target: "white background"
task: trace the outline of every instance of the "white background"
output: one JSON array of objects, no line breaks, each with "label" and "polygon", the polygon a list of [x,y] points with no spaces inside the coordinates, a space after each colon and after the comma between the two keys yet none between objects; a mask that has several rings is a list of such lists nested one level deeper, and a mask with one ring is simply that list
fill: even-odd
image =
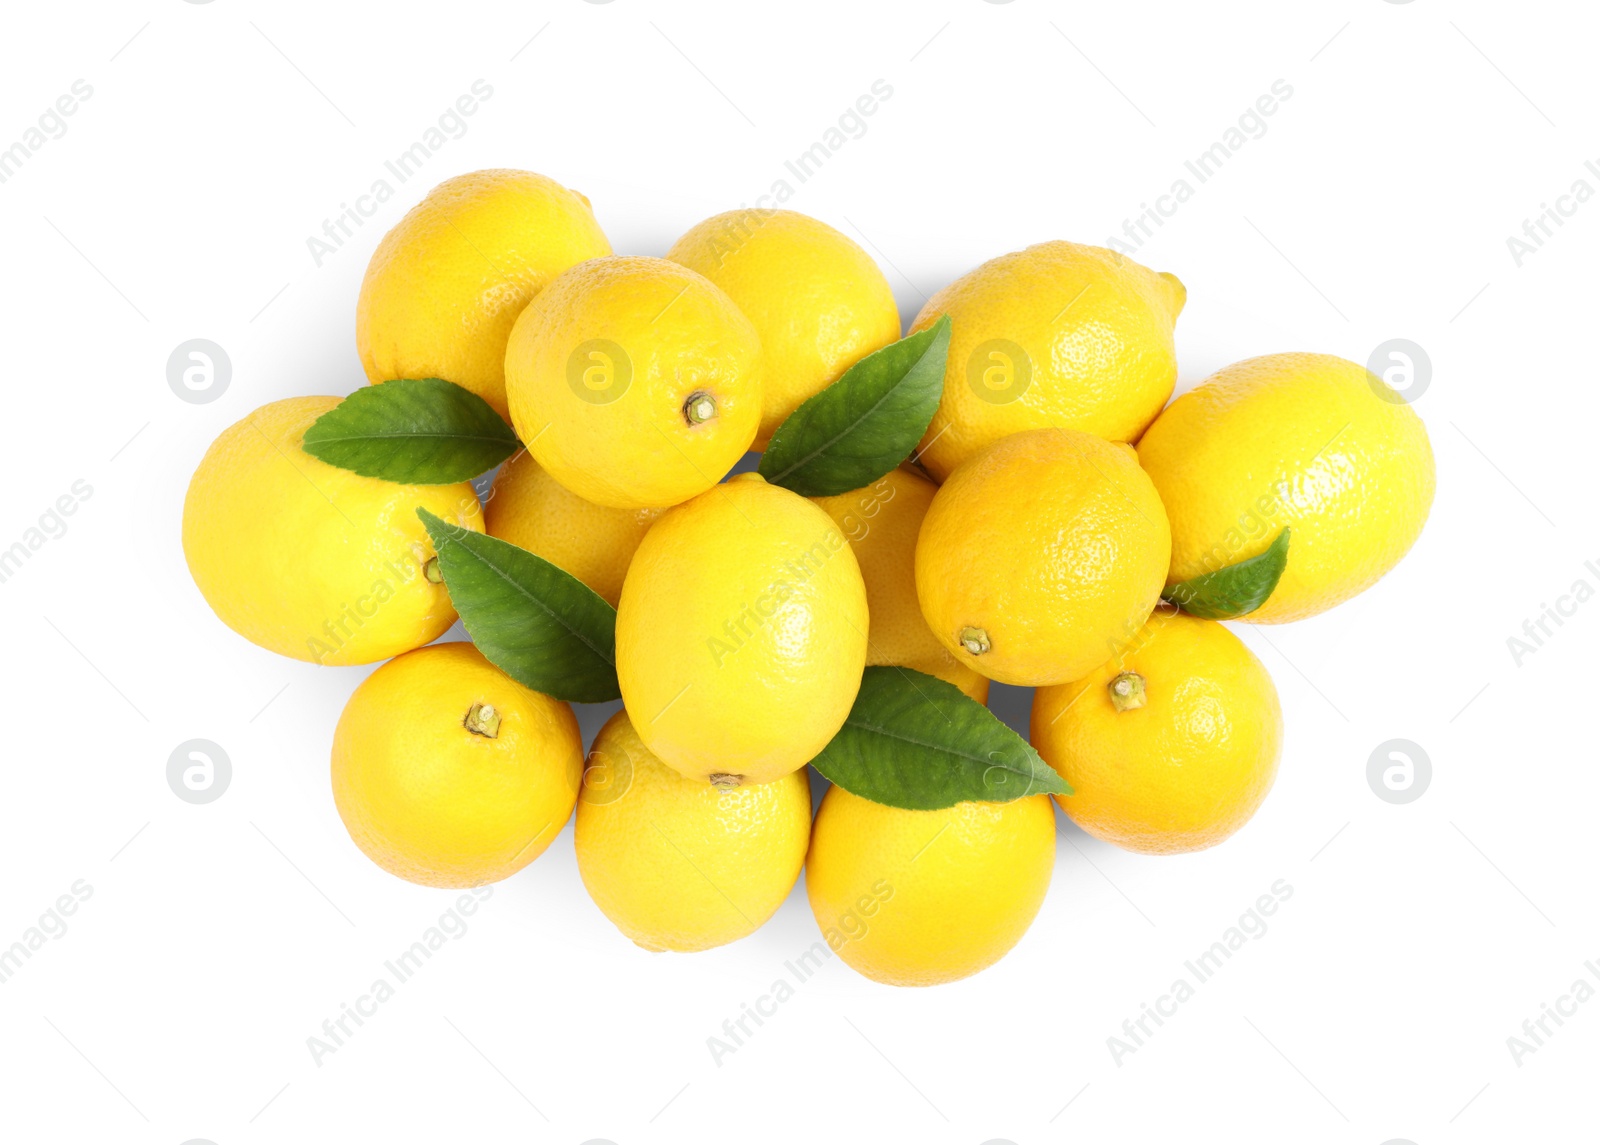
[{"label": "white background", "polygon": [[[0,817],[0,947],[12,943],[80,878],[93,895],[0,991],[0,1137],[21,1142],[798,1141],[1108,1141],[1485,1142],[1592,1139],[1600,1001],[1589,1001],[1518,1065],[1506,1041],[1600,959],[1595,863],[1594,639],[1600,604],[1586,604],[1518,667],[1506,640],[1600,561],[1591,500],[1597,204],[1586,203],[1519,267],[1505,241],[1599,160],[1589,6],[1469,3],[987,4],[466,3],[449,5],[135,1],[7,8],[0,147],[11,145],[79,78],[94,94],[0,189],[0,309],[7,338],[2,549],[81,478],[93,495],[0,591],[9,747]],[[183,488],[210,439],[257,406],[288,395],[346,393],[364,382],[353,344],[356,288],[378,237],[438,180],[482,166],[529,167],[586,192],[618,252],[661,254],[689,224],[791,182],[790,206],[834,223],[880,259],[908,320],[931,291],[986,258],[1046,238],[1105,242],[1281,78],[1294,95],[1137,253],[1189,287],[1177,333],[1182,388],[1235,359],[1278,350],[1327,351],[1360,361],[1395,336],[1426,348],[1433,380],[1416,402],[1438,455],[1438,498],[1423,538],[1396,573],[1337,612],[1285,628],[1237,627],[1278,680],[1288,732],[1278,785],[1250,826],[1220,849],[1180,858],[1135,857],[1089,839],[1062,819],[1055,881],[1036,925],[1009,958],[976,978],[928,991],[881,988],[833,960],[732,1056],[714,1065],[706,1041],[818,937],[801,888],[756,936],[701,956],[647,955],[620,937],[583,894],[568,835],[495,894],[455,939],[335,1054],[314,1065],[306,1039],[365,991],[455,898],[389,878],[355,851],[330,800],[326,754],[338,711],[367,669],[318,669],[255,649],[213,618],[187,576],[178,539]],[[1255,938],[1134,1054],[1115,1063],[1106,1043],[1279,878],[1294,894]],[[479,78],[493,97],[320,268],[306,243]],[[230,789],[203,807],[179,801],[164,776],[173,747],[196,736],[222,744],[234,767]],[[165,380],[172,348],[197,336],[225,347],[233,380],[212,404],[179,401]],[[1422,745],[1432,785],[1406,806],[1380,801],[1365,777],[1374,747],[1396,737]],[[880,78],[894,94],[807,183],[784,169]]]}]

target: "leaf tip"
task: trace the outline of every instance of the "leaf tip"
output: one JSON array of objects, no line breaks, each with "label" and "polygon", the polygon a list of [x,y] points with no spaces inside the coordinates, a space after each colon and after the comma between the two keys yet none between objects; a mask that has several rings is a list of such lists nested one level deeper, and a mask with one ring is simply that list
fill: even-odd
[{"label": "leaf tip", "polygon": [[1266,604],[1286,569],[1292,527],[1285,525],[1267,547],[1256,555],[1216,570],[1198,575],[1165,588],[1160,596],[1195,617],[1213,620],[1232,620],[1248,616]]}]

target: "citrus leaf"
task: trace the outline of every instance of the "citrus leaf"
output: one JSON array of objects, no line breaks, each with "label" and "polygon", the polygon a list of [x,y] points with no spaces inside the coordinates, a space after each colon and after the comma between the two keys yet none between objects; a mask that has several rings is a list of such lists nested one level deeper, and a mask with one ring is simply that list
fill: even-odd
[{"label": "citrus leaf", "polygon": [[931,327],[870,354],[850,367],[838,380],[800,405],[774,432],[757,470],[764,479],[804,496],[829,496],[862,488],[900,465],[915,450],[940,402],[951,330],[947,314]]},{"label": "citrus leaf", "polygon": [[487,402],[473,392],[440,378],[393,380],[358,390],[319,418],[304,434],[303,449],[324,462],[367,476],[407,484],[449,484],[470,479],[498,465],[520,447],[514,431]]},{"label": "citrus leaf", "polygon": [[890,806],[921,810],[940,809],[966,801],[1005,802],[1042,793],[1071,795],[1072,790],[1024,739],[955,685],[923,673],[899,667],[867,667],[855,703],[841,730],[810,764],[829,781],[861,797]]},{"label": "citrus leaf", "polygon": [[1164,590],[1162,597],[1190,614],[1204,619],[1223,620],[1245,617],[1262,606],[1274,590],[1286,567],[1291,529],[1286,525],[1263,553],[1230,566],[1183,581]]},{"label": "citrus leaf", "polygon": [[544,559],[506,541],[449,524],[420,507],[416,510],[434,543],[443,580],[470,638],[485,657],[508,675],[528,687],[560,699],[579,702],[599,702],[620,697],[614,663],[615,611],[609,603],[574,577]]}]

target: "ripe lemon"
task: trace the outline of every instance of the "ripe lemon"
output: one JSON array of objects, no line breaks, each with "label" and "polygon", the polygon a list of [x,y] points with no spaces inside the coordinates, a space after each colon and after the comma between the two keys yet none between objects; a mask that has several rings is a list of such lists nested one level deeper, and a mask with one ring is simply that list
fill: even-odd
[{"label": "ripe lemon", "polygon": [[850,545],[826,513],[806,499],[747,472],[663,514],[646,534],[626,575],[616,621],[616,662],[621,694],[641,739],[662,761],[689,778],[722,786],[768,783],[806,765],[839,730],[854,701],[866,661],[868,618],[866,591]]},{"label": "ripe lemon", "polygon": [[539,555],[577,578],[614,606],[618,603],[624,575],[640,542],[661,509],[616,509],[586,501],[559,483],[525,451],[520,451],[500,468],[483,509],[487,533]]},{"label": "ripe lemon", "polygon": [[713,216],[692,228],[675,243],[666,256],[707,277],[729,295],[757,329],[766,356],[762,416],[754,447],[761,450],[782,421],[807,399],[827,387],[860,358],[899,339],[902,325],[892,290],[878,266],[860,246],[827,224],[791,210],[741,209]]},{"label": "ripe lemon", "polygon": [[446,643],[412,651],[378,668],[354,691],[337,725],[332,754],[332,785],[338,811],[355,844],[380,867],[408,881],[435,887],[471,887],[502,880],[538,858],[562,829],[572,811],[580,786],[583,754],[578,724],[570,705],[520,685],[494,667],[469,643]]},{"label": "ripe lemon", "polygon": [[560,482],[587,500],[617,508],[665,507],[685,501],[715,484],[748,449],[761,417],[762,351],[755,329],[724,292],[703,277],[675,263],[656,258],[616,257],[587,262],[558,277],[518,318],[506,350],[506,380],[513,423],[534,458]]},{"label": "ripe lemon", "polygon": [[575,823],[575,844],[580,876],[598,908],[631,940],[648,950],[699,951],[729,943],[760,928],[788,896],[804,864],[811,823],[809,787],[803,769],[769,783],[726,791],[686,778],[657,759],[641,742],[625,710],[614,715],[596,736],[588,761]]},{"label": "ripe lemon", "polygon": [[912,334],[933,325],[943,313],[953,320],[942,400],[925,436],[918,460],[941,482],[964,460],[1008,434],[1048,426],[1076,429],[1115,441],[1134,442],[1170,398],[1177,375],[1172,331],[1187,294],[1175,276],[1157,273],[1105,248],[1053,241],[994,258],[936,293],[914,320]]},{"label": "ripe lemon", "polygon": [[357,309],[357,349],[368,379],[372,384],[398,378],[440,377],[474,391],[507,417],[503,353],[513,324],[528,302],[556,275],[579,262],[611,253],[610,245],[593,216],[588,199],[543,176],[516,170],[484,170],[455,177],[437,186],[379,242],[362,282]]},{"label": "ripe lemon", "polygon": [[980,703],[987,703],[989,680],[962,663],[934,636],[921,612],[916,593],[914,557],[918,532],[938,486],[905,468],[896,469],[866,488],[835,496],[812,498],[832,517],[851,544],[866,587],[869,617],[867,664],[904,666],[950,681]]},{"label": "ripe lemon", "polygon": [[1123,654],[1073,683],[1037,689],[1032,707],[1030,742],[1074,789],[1074,795],[1056,797],[1065,812],[1089,834],[1133,851],[1154,854],[1189,852],[1213,846],[1236,832],[1257,810],[1274,781],[1281,749],[1282,717],[1275,686],[1261,662],[1224,625],[1162,609]]},{"label": "ripe lemon", "polygon": [[1075,680],[1113,655],[1120,643],[1134,637],[1158,601],[1171,549],[1167,518],[1154,488],[1137,464],[1132,448],[1073,430],[1042,429],[1007,437],[962,465],[937,492],[922,524],[916,550],[916,584],[922,612],[935,635],[961,662],[994,680],[1017,685],[1044,685]]},{"label": "ripe lemon", "polygon": [[1183,581],[1260,554],[1285,526],[1291,528],[1287,566],[1272,595],[1260,609],[1239,619],[1274,624],[1313,616],[1365,590],[1397,564],[1421,533],[1435,490],[1434,460],[1426,430],[1418,416],[1391,388],[1357,364],[1327,354],[1285,353],[1251,359],[1224,368],[1165,410],[1138,444],[1140,461],[1159,490],[1172,525],[1173,543],[1168,583]]},{"label": "ripe lemon", "polygon": [[429,579],[424,568],[436,554],[416,511],[417,506],[470,530],[482,531],[481,508],[471,484],[408,486],[366,477],[324,463],[301,449],[302,436],[314,421],[342,400],[335,397],[300,397],[267,404],[227,429],[213,442],[191,479],[184,505],[182,536],[188,567],[206,602],[229,627],[263,648],[298,659],[334,666],[378,661],[431,642],[457,619],[444,585]]},{"label": "ripe lemon", "polygon": [[967,977],[995,963],[1018,943],[1038,913],[1050,881],[1055,855],[1055,815],[1047,795],[1030,796],[1008,803],[965,802],[942,810],[908,810],[881,805],[831,786],[818,811],[806,865],[808,901],[831,949],[856,971],[877,982],[901,986],[934,985]]}]

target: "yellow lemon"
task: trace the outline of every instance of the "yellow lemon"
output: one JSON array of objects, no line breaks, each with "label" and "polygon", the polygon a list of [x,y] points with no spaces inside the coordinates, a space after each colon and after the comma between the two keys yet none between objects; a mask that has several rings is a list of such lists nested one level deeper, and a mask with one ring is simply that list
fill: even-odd
[{"label": "yellow lemon", "polygon": [[583,753],[578,725],[570,705],[520,685],[494,667],[469,643],[446,643],[412,651],[378,668],[352,693],[335,730],[331,772],[336,807],[355,844],[379,866],[408,881],[435,887],[472,887],[501,880],[522,869],[545,851],[571,815],[581,780]]},{"label": "yellow lemon", "polygon": [[765,923],[788,896],[804,864],[811,822],[811,802],[805,771],[796,771],[770,783],[726,791],[686,778],[657,759],[641,742],[625,710],[614,715],[596,736],[588,761],[575,823],[575,844],[580,877],[598,907],[628,938],[648,950],[702,951],[743,938]]},{"label": "yellow lemon", "polygon": [[1168,583],[1178,583],[1260,554],[1285,527],[1291,528],[1287,566],[1273,593],[1260,609],[1240,619],[1275,624],[1313,616],[1367,589],[1397,564],[1422,532],[1435,491],[1434,461],[1425,425],[1394,390],[1359,365],[1327,354],[1285,353],[1250,359],[1225,368],[1173,402],[1138,443],[1139,458],[1165,503],[1174,536]]},{"label": "yellow lemon", "polygon": [[640,544],[624,583],[616,621],[616,662],[622,697],[642,741],[668,765],[691,779],[723,786],[768,783],[802,767],[839,731],[855,699],[866,660],[868,621],[866,590],[850,545],[826,513],[806,499],[751,474],[740,475],[661,515]]},{"label": "yellow lemon", "polygon": [[707,277],[725,291],[754,324],[765,352],[762,417],[754,448],[763,448],[773,432],[801,403],[836,381],[845,370],[868,354],[899,339],[902,325],[892,290],[878,266],[860,246],[827,224],[791,210],[741,209],[714,216],[693,227],[673,245],[666,256]]},{"label": "yellow lemon", "polygon": [[1008,803],[966,802],[941,810],[907,810],[874,803],[835,786],[829,789],[818,812],[806,865],[808,899],[830,948],[855,970],[876,982],[901,986],[935,985],[967,977],[997,962],[1019,942],[1039,911],[1050,882],[1055,855],[1055,814],[1047,795],[1031,796]]},{"label": "yellow lemon", "polygon": [[511,413],[517,432],[539,464],[575,493],[598,504],[619,508],[667,507],[686,500],[716,484],[749,448],[761,416],[762,350],[755,329],[725,293],[698,273],[660,258],[616,257],[587,262],[558,277],[518,318],[506,350],[506,377]]},{"label": "yellow lemon", "polygon": [[934,634],[961,662],[994,680],[1017,685],[1043,685],[1074,680],[1103,662],[1139,631],[1158,601],[1171,549],[1166,514],[1151,482],[1138,466],[1132,449],[1076,430],[1046,429],[1020,433],[1000,441],[962,465],[938,491],[922,523],[916,550],[916,581],[922,612]]},{"label": "yellow lemon", "polygon": [[951,315],[952,331],[941,403],[925,435],[919,461],[941,482],[963,461],[1008,434],[1048,426],[1076,429],[1115,441],[1134,442],[1170,398],[1177,375],[1172,331],[1187,295],[1174,275],[1154,272],[1111,250],[1054,240],[995,258],[942,289],[925,305],[912,326],[912,334],[933,325],[943,313]]},{"label": "yellow lemon", "polygon": [[919,528],[939,487],[907,468],[895,469],[866,488],[835,496],[812,498],[831,516],[852,545],[867,590],[869,620],[867,664],[909,667],[951,682],[980,703],[987,703],[989,680],[962,663],[934,636],[921,612],[916,593],[914,555]]},{"label": "yellow lemon", "polygon": [[614,606],[618,603],[624,575],[642,538],[661,509],[616,509],[586,501],[559,483],[524,450],[501,466],[483,509],[487,533],[539,555],[577,578]]},{"label": "yellow lemon", "polygon": [[1065,812],[1089,834],[1130,850],[1154,854],[1189,852],[1213,846],[1236,832],[1257,810],[1274,781],[1281,749],[1282,717],[1275,686],[1261,662],[1224,625],[1162,609],[1120,656],[1073,683],[1036,690],[1029,738],[1044,759],[1074,788],[1074,795],[1056,797]]},{"label": "yellow lemon", "polygon": [[579,262],[612,253],[585,197],[539,174],[513,170],[485,170],[455,177],[437,186],[379,242],[362,282],[357,309],[357,350],[370,383],[400,378],[439,377],[474,391],[507,417],[503,356],[512,325],[529,301],[556,275]]},{"label": "yellow lemon", "polygon": [[445,588],[424,571],[435,550],[415,510],[421,506],[448,522],[482,532],[481,508],[471,484],[407,486],[358,475],[315,459],[300,447],[307,428],[342,399],[304,396],[267,404],[223,432],[212,444],[190,481],[183,512],[183,547],[191,574],[208,604],[229,627],[261,647],[294,658],[329,665],[369,664],[426,644],[440,636],[457,618]]}]

